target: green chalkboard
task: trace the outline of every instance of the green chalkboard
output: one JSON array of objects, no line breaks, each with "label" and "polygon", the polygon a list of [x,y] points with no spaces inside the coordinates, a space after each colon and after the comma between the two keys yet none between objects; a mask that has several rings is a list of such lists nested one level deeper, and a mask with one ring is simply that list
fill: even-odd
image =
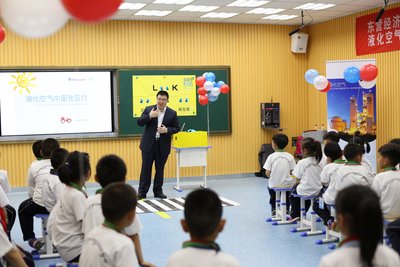
[{"label": "green chalkboard", "polygon": [[[216,82],[221,80],[230,85],[230,67],[205,67],[199,68],[191,67],[183,68],[162,68],[130,69],[119,69],[117,72],[117,77],[119,92],[119,136],[140,136],[143,132],[143,127],[137,126],[137,119],[133,115],[133,103],[132,80],[132,76],[139,75],[191,75],[200,76],[205,72],[213,72],[216,77]],[[179,116],[179,120],[181,127],[185,123],[184,131],[189,129],[208,131],[207,114],[208,112],[209,128],[210,134],[218,134],[231,133],[230,98],[230,93],[226,94],[221,93],[217,101],[212,102],[205,106],[201,106],[197,101],[197,116]],[[154,97],[154,101],[149,103],[149,106],[155,104],[155,92]]]}]

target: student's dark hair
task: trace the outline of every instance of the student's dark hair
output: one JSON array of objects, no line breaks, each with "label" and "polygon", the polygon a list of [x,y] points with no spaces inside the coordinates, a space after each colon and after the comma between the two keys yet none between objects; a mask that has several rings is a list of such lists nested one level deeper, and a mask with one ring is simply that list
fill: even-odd
[{"label": "student's dark hair", "polygon": [[65,163],[59,167],[58,171],[58,175],[60,179],[60,181],[69,186],[71,183],[78,183],[89,173],[91,169],[90,165],[89,156],[87,153],[77,152],[79,151],[74,151],[69,154],[67,158]]},{"label": "student's dark hair", "polygon": [[353,143],[348,143],[345,147],[343,153],[346,159],[347,160],[354,161],[358,155],[363,155],[363,151],[361,146],[357,144]]},{"label": "student's dark hair", "polygon": [[50,158],[52,151],[58,148],[60,148],[59,142],[56,139],[52,138],[48,138],[43,141],[43,142],[41,150],[41,154],[43,157],[44,158]]},{"label": "student's dark hair", "polygon": [[395,144],[400,145],[400,138],[395,138],[389,141],[391,142],[388,143],[392,143]]},{"label": "student's dark hair", "polygon": [[136,208],[137,202],[137,195],[135,189],[131,186],[122,182],[116,182],[118,183],[113,183],[107,186],[104,190],[101,197],[101,205],[103,213],[105,219],[113,223],[117,223],[127,215],[131,211]]},{"label": "student's dark hair", "polygon": [[158,93],[156,95],[157,98],[159,95],[164,96],[168,97],[166,98],[169,99],[169,95],[167,91],[158,91]]},{"label": "student's dark hair", "polygon": [[209,236],[214,233],[218,226],[220,222],[222,215],[222,205],[220,200],[218,196],[214,191],[207,189],[200,189],[193,191],[187,196],[184,207],[184,215],[187,226],[190,233],[194,236],[198,238],[204,238]]},{"label": "student's dark hair", "polygon": [[377,247],[383,237],[383,217],[378,195],[369,187],[358,185],[352,185],[338,192],[335,205],[336,213],[343,215],[348,224],[349,234],[358,238],[360,242],[360,255],[363,266],[373,267],[372,261]]},{"label": "student's dark hair", "polygon": [[51,157],[50,159],[52,167],[56,170],[62,165],[64,164],[66,160],[69,153],[68,150],[67,150],[63,148],[58,148],[52,151],[54,152],[51,153]]},{"label": "student's dark hair", "polygon": [[396,166],[400,161],[400,146],[393,143],[389,143],[380,147],[378,151],[381,155],[389,160],[391,166]]},{"label": "student's dark hair", "polygon": [[303,149],[307,150],[308,153],[309,154],[304,156],[313,156],[316,158],[317,162],[320,162],[322,158],[322,152],[321,143],[313,138],[307,137],[302,140],[302,149],[305,150]]},{"label": "student's dark hair", "polygon": [[35,141],[32,145],[32,149],[33,153],[34,154],[36,158],[42,158],[41,152],[43,141],[44,140],[39,140]]},{"label": "student's dark hair", "polygon": [[112,183],[117,182],[125,182],[127,170],[125,162],[121,158],[116,155],[110,154],[112,155],[107,155],[102,157],[98,162],[96,166],[96,172],[97,180],[103,188]]},{"label": "student's dark hair", "polygon": [[368,153],[369,153],[371,149],[369,143],[364,141],[360,135],[359,137],[359,133],[358,130],[352,138],[350,138],[349,143],[353,143],[359,145],[361,148],[363,152],[363,154]]},{"label": "student's dark hair", "polygon": [[330,142],[325,145],[324,150],[325,155],[331,159],[333,161],[334,161],[341,158],[343,154],[341,148],[337,142]]},{"label": "student's dark hair", "polygon": [[273,141],[279,149],[284,149],[287,145],[289,141],[287,136],[286,134],[278,133],[279,134],[275,134],[272,138]]},{"label": "student's dark hair", "polygon": [[323,140],[327,140],[332,141],[338,143],[340,140],[340,136],[337,132],[333,131],[328,131],[330,132],[325,133],[323,137]]}]

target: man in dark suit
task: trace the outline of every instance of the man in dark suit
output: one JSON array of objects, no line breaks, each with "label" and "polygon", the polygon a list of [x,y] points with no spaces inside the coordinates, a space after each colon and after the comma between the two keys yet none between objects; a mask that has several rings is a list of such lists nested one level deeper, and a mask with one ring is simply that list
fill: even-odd
[{"label": "man in dark suit", "polygon": [[156,169],[153,186],[153,192],[155,197],[160,198],[167,198],[162,189],[164,174],[164,167],[171,149],[171,143],[172,135],[180,130],[179,122],[176,111],[166,106],[169,98],[168,92],[164,91],[159,91],[156,96],[157,100],[157,104],[146,108],[137,122],[139,126],[146,126],[141,140],[140,147],[142,154],[142,164],[138,194],[138,199],[146,198],[146,195],[150,187],[151,181],[151,175],[153,162],[155,162],[155,169]]}]

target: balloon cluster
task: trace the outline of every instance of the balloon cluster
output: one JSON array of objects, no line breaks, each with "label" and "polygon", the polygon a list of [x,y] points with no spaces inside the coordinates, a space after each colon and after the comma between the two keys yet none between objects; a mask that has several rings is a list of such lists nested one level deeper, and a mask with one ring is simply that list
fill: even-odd
[{"label": "balloon cluster", "polygon": [[199,88],[197,90],[199,96],[198,99],[200,104],[204,106],[210,102],[214,102],[217,100],[220,93],[226,94],[228,93],[230,89],[228,85],[223,81],[221,81],[215,82],[216,77],[214,73],[212,72],[206,72],[201,76],[196,77],[196,84]]},{"label": "balloon cluster", "polygon": [[362,88],[369,89],[376,85],[376,80],[375,80],[378,74],[378,70],[376,66],[372,64],[364,64],[360,69],[356,67],[352,66],[345,69],[343,75],[345,80],[350,83],[359,83],[359,84]]},{"label": "balloon cluster", "polygon": [[0,24],[0,43],[2,43],[4,41],[6,34],[4,29]]},{"label": "balloon cluster", "polygon": [[[38,0],[34,1],[30,0],[0,0],[0,8],[4,22],[9,28],[19,35],[29,38],[40,38],[48,36],[60,30],[66,23],[71,16],[83,22],[98,22],[106,19],[111,16],[117,11],[123,0]],[[0,27],[0,43],[5,31]]]},{"label": "balloon cluster", "polygon": [[316,89],[320,92],[326,93],[327,92],[331,89],[331,84],[326,77],[319,74],[317,70],[313,69],[310,69],[306,71],[305,75],[305,79],[309,84],[313,84]]}]

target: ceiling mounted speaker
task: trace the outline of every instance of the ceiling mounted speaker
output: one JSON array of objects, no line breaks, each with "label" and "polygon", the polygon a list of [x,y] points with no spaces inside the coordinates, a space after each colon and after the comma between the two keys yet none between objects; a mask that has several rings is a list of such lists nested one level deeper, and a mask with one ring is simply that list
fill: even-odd
[{"label": "ceiling mounted speaker", "polygon": [[306,53],[307,51],[307,47],[308,39],[309,35],[306,33],[296,33],[292,35],[291,36],[291,51],[294,53]]}]

